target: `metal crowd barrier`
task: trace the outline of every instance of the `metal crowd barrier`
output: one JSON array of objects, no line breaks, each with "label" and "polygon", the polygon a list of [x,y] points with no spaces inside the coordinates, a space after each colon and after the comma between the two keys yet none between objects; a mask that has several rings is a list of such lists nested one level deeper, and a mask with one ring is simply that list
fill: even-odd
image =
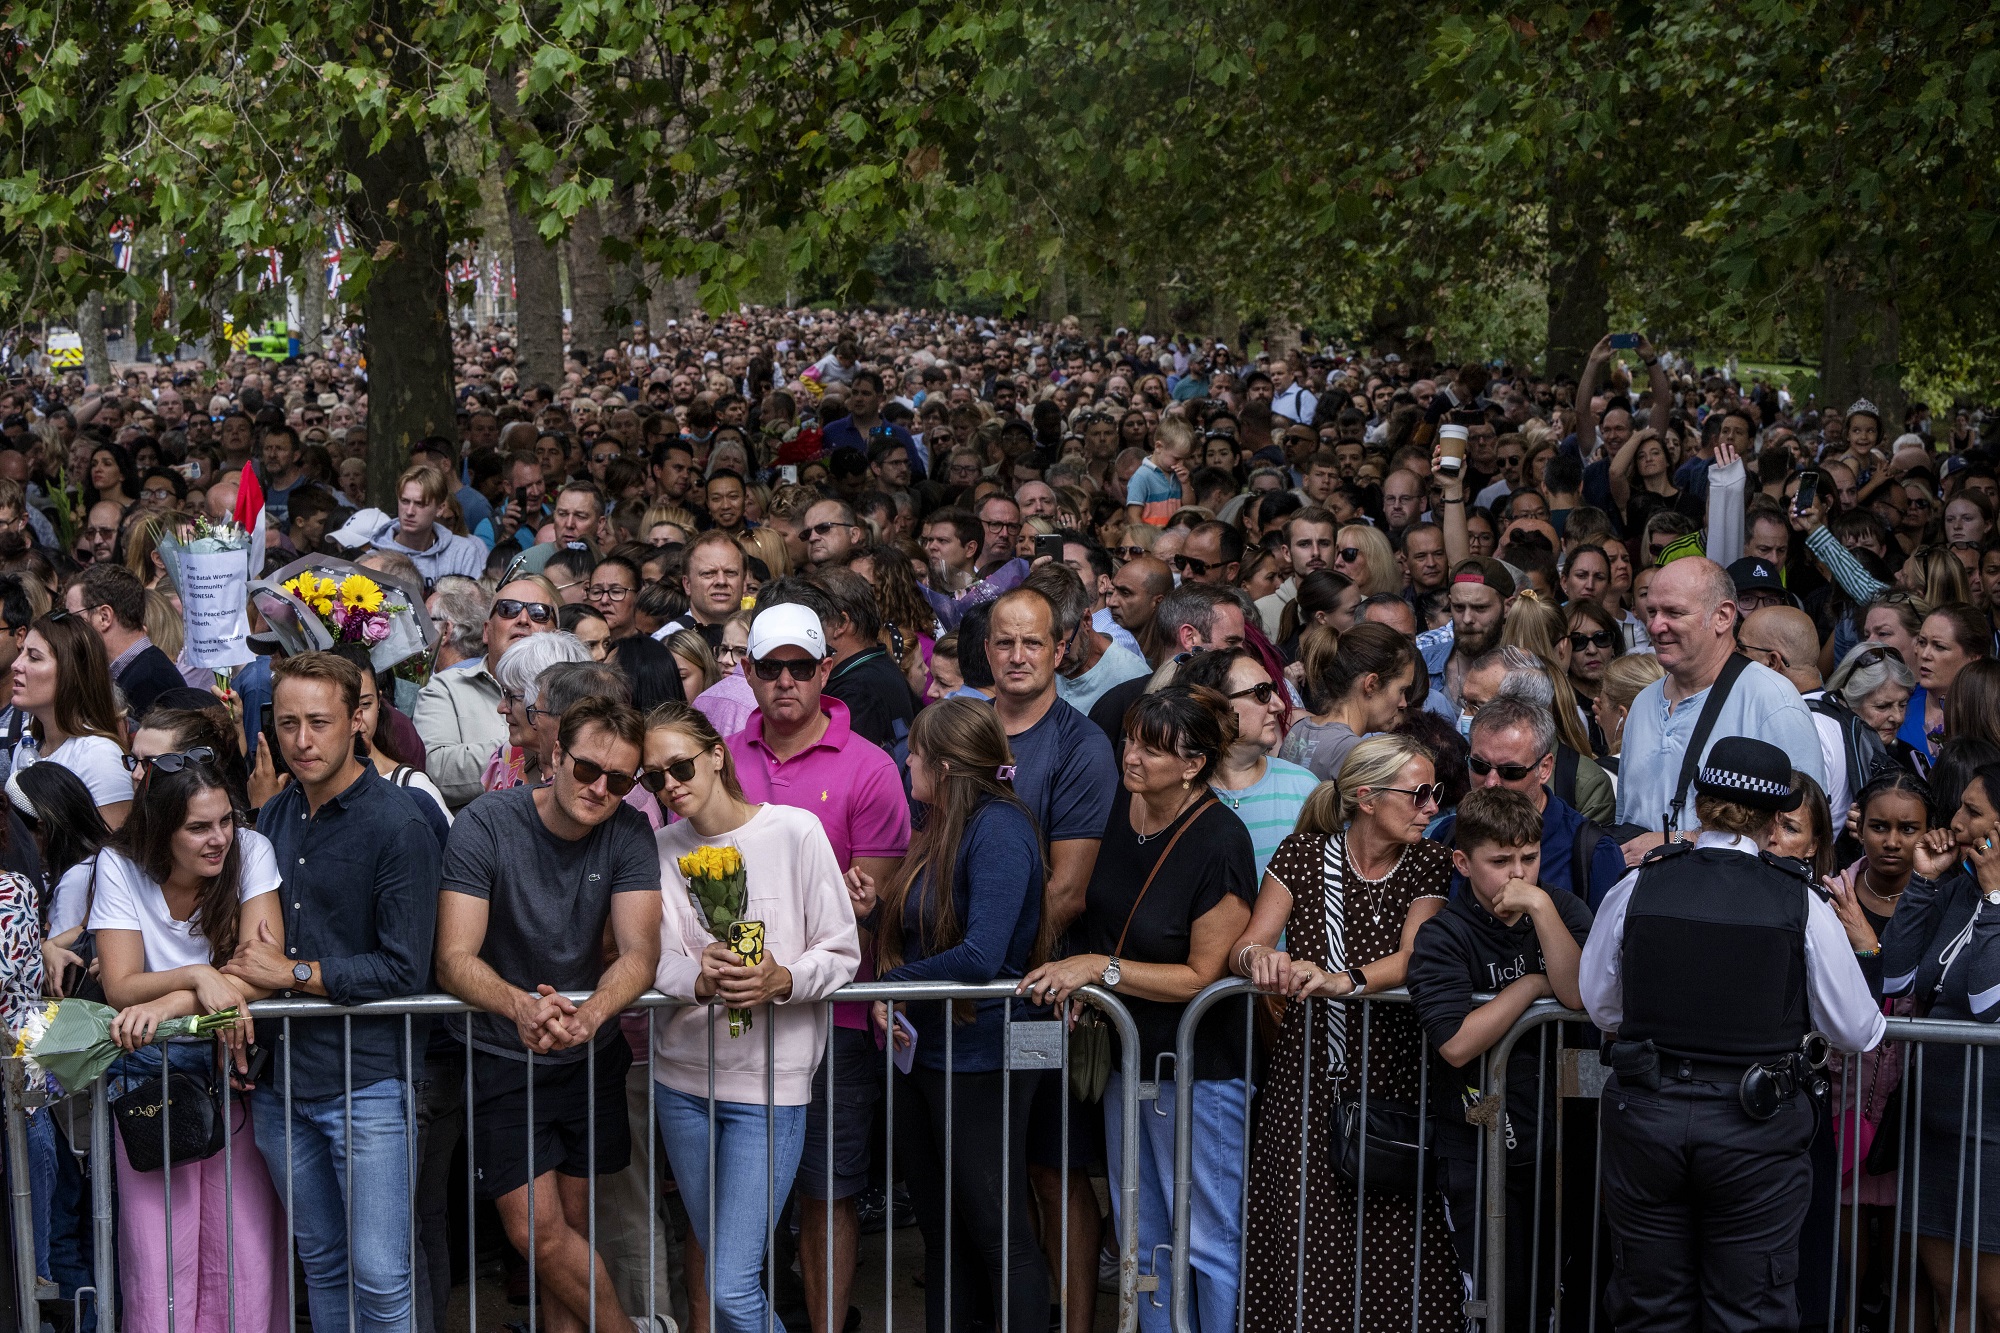
[{"label": "metal crowd barrier", "polygon": [[[421,1060],[413,1050],[414,1018],[463,1016],[466,1060],[463,1115],[467,1160],[468,1327],[478,1330],[479,1282],[476,1171],[471,1133],[477,1109],[473,1088],[471,1008],[451,996],[432,995],[346,1007],[315,1000],[269,1000],[250,1006],[253,1018],[280,1021],[285,1031],[287,1180],[272,1180],[285,1214],[285,1257],[288,1309],[299,1309],[292,1200],[290,1033],[293,1022],[341,1020],[344,1049],[351,1050],[352,1020],[401,1017],[408,1144],[411,1200],[407,1209],[413,1329],[423,1322],[416,1307],[422,1290],[419,1274],[417,1086]],[[1133,1333],[1137,1319],[1136,1295],[1141,1285],[1136,1252],[1139,1100],[1151,1095],[1153,1085],[1141,1081],[1138,1032],[1128,1011],[1112,994],[1093,984],[1077,992],[1077,999],[1098,1009],[1119,1035],[1121,1052],[1121,1209],[1118,1333]],[[7,1158],[11,1169],[10,1206],[15,1245],[15,1283],[19,1333],[39,1333],[41,1318],[37,1297],[51,1294],[37,1276],[32,1199],[28,1183],[26,1113],[45,1099],[25,1087],[21,1060],[0,1060],[4,1078]],[[99,1079],[91,1100],[90,1145],[95,1285],[76,1291],[76,1328],[81,1329],[85,1295],[92,1296],[102,1333],[118,1328],[117,1227],[113,1187],[114,1149],[105,1079]],[[1011,1092],[1015,1071],[1048,1071],[1053,1077],[1067,1077],[1071,1036],[1067,1022],[1014,1020],[1013,1005],[1004,1006],[1002,1092]],[[781,1199],[776,1196],[772,1119],[775,1106],[773,1060],[776,1023],[760,1022],[765,1050],[766,1246],[763,1266],[767,1301],[766,1333],[776,1333],[777,1236]],[[983,984],[871,982],[847,986],[825,1003],[987,1000],[1014,996],[1014,981]],[[662,1313],[655,1278],[659,1256],[660,1176],[655,1155],[655,1086],[648,1061],[633,1066],[647,1068],[644,1166],[647,1173],[646,1322],[640,1333],[649,1333],[651,1316]],[[707,1328],[715,1330],[715,1200],[722,1191],[715,1169],[715,1024],[724,1020],[721,1005],[709,1005],[709,1246],[704,1249]],[[892,1192],[895,1179],[895,1047],[890,1040],[883,1045],[884,1103],[889,1146],[883,1174]],[[1068,1281],[1068,1225],[1069,1161],[1065,1150],[1060,1176],[1062,1191],[1060,1305],[1066,1318],[1073,1297]],[[891,1192],[890,1224],[884,1231],[884,1330],[893,1333],[895,1208]],[[538,1333],[540,1310],[536,1295],[534,1189],[528,1194],[528,1292],[526,1329]],[[229,1333],[238,1329],[234,1264],[236,1250],[233,1184],[226,1184],[225,1228],[228,1239]],[[347,1294],[349,1328],[355,1325],[353,1172],[347,1174],[348,1255]],[[945,1121],[946,1247],[951,1244],[952,1081],[947,1079]],[[223,1105],[225,1180],[229,1182],[235,1100],[226,1077],[217,1082]],[[590,1158],[596,1156],[595,1042],[586,1052]],[[647,1014],[647,1047],[650,1055],[657,1011],[681,1003],[650,991],[632,1006]],[[1013,1165],[1006,1109],[1002,1109],[1002,1210],[1008,1206]],[[176,1331],[172,1227],[168,1228],[165,1329]],[[833,1245],[827,1245],[827,1299],[822,1328],[841,1330],[848,1311],[831,1309]],[[1002,1281],[996,1294],[1001,1333],[1008,1328],[1006,1221],[1003,1215]],[[597,1256],[597,1176],[588,1176],[588,1247]],[[351,1060],[344,1060],[347,1157],[352,1161],[353,1091]],[[529,1178],[533,1182],[533,1055],[528,1056]],[[836,1073],[831,1040],[823,1057],[830,1104]],[[173,1217],[173,1170],[163,1171],[167,1216]],[[828,1176],[833,1176],[834,1134],[828,1132],[825,1145]],[[596,1281],[591,1283],[589,1329],[597,1327]],[[1063,1099],[1062,1130],[1067,1144],[1070,1114],[1067,1095]],[[950,1027],[945,1038],[947,1069],[953,1068]],[[946,1308],[950,1309],[951,1266],[946,1267]],[[171,1136],[171,1104],[164,1108],[165,1131]],[[831,1233],[833,1200],[825,1204]],[[171,1066],[162,1060],[162,1086]],[[567,997],[581,1003],[585,993]]]},{"label": "metal crowd barrier", "polygon": [[[1812,1151],[1814,1187],[1800,1246],[1797,1292],[1802,1328],[1841,1333],[1989,1333],[2000,1326],[2000,1198],[1986,1199],[1985,1148],[1989,1136],[2000,1154],[2000,1105],[1986,1113],[1987,1048],[2000,1045],[2000,1024],[1890,1017],[1883,1046],[1871,1057],[1832,1057]],[[1589,1020],[1546,999],[1532,1006],[1476,1066],[1481,1097],[1465,1114],[1481,1130],[1475,1244],[1481,1272],[1467,1275],[1463,1316],[1490,1333],[1508,1330],[1509,1229],[1530,1225],[1528,1311],[1536,1329],[1611,1327],[1604,1290],[1609,1265],[1600,1200],[1601,1141],[1592,1135],[1587,1163],[1568,1161],[1565,1102],[1597,1100],[1606,1077],[1594,1049],[1566,1048],[1551,1062],[1552,1024]],[[1167,1302],[1173,1333],[1227,1333],[1199,1325],[1193,1307],[1194,1080],[1175,1078],[1173,1237]],[[1509,1215],[1507,1144],[1502,1128],[1509,1059],[1522,1040],[1542,1044],[1538,1089],[1532,1208],[1527,1217]],[[1259,1259],[1292,1266],[1297,1293],[1294,1333],[1305,1333],[1304,1280],[1330,1262],[1352,1271],[1354,1333],[1362,1333],[1361,1252],[1366,1237],[1357,1215],[1355,1255],[1305,1254],[1307,1179],[1334,1166],[1301,1150],[1298,1253]],[[1189,1004],[1178,1031],[1175,1070],[1192,1068],[1196,1028],[1218,1003],[1257,993],[1247,980],[1229,978],[1208,987]],[[1255,1114],[1241,1151],[1243,1242],[1239,1255],[1236,1333],[1247,1328],[1250,1163],[1258,1126]],[[1361,1049],[1347,1058],[1364,1069],[1362,1124],[1366,1122],[1367,1015],[1374,1005],[1407,1005],[1405,991],[1305,1002],[1361,1006]],[[1890,1202],[1858,1203],[1852,1192],[1871,1158],[1882,1158]],[[1566,1177],[1586,1169],[1591,1203],[1588,1219],[1564,1217]],[[1419,1329],[1418,1295],[1426,1262],[1420,1225],[1416,1250],[1396,1258],[1411,1265],[1410,1329]],[[1419,1073],[1420,1142],[1433,1147],[1428,1054]],[[1544,1291],[1544,1268],[1561,1284],[1565,1258],[1586,1275],[1569,1290]],[[1861,1146],[1863,1118],[1896,1139],[1869,1155]],[[1544,1256],[1545,1210],[1552,1210],[1554,1255]],[[1358,1215],[1367,1198],[1365,1161],[1355,1192]],[[1438,1185],[1419,1174],[1418,1203]],[[2000,1061],[1992,1074],[2000,1098]],[[1246,1038],[1254,1016],[1245,1006]]]}]

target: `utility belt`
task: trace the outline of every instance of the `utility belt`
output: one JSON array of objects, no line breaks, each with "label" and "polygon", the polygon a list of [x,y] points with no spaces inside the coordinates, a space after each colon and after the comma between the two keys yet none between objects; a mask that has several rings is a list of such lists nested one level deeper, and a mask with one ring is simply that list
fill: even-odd
[{"label": "utility belt", "polygon": [[1801,1090],[1823,1097],[1828,1086],[1824,1072],[1828,1051],[1827,1039],[1815,1032],[1807,1036],[1799,1051],[1768,1062],[1728,1061],[1661,1050],[1651,1041],[1607,1041],[1600,1054],[1601,1062],[1616,1074],[1623,1085],[1657,1092],[1663,1077],[1673,1081],[1736,1084],[1740,1108],[1754,1121],[1770,1120]]}]

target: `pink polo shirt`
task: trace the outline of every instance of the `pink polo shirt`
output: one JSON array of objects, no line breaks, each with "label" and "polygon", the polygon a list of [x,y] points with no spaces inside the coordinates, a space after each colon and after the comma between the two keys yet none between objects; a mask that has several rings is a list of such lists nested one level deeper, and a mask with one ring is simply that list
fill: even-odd
[{"label": "pink polo shirt", "polygon": [[[901,857],[907,853],[910,837],[910,809],[897,767],[884,750],[852,732],[846,704],[824,695],[820,705],[829,722],[821,741],[781,763],[763,741],[761,712],[752,712],[742,730],[726,739],[746,799],[753,803],[770,802],[810,811],[819,818],[843,874],[858,857]],[[836,1005],[836,1025],[866,1030],[868,1023],[864,1004]],[[865,948],[856,980],[873,979],[872,958]]]}]

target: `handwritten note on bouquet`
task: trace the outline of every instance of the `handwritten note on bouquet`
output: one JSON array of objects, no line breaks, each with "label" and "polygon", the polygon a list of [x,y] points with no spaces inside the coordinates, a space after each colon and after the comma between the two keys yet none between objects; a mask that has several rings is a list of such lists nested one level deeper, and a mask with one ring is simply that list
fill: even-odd
[{"label": "handwritten note on bouquet", "polygon": [[181,577],[179,588],[185,618],[187,662],[192,666],[211,669],[234,668],[250,662],[253,656],[246,642],[249,631],[246,603],[248,565],[242,550],[207,553],[186,552],[180,557]]}]

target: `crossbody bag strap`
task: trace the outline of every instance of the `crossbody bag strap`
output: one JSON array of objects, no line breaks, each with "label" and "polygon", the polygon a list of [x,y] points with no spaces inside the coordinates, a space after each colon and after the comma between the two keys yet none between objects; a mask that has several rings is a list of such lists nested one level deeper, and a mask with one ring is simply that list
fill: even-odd
[{"label": "crossbody bag strap", "polygon": [[1200,813],[1213,801],[1212,795],[1206,797],[1195,805],[1180,829],[1175,832],[1157,858],[1130,910],[1113,951],[1113,956],[1122,956],[1125,942],[1139,906],[1177,843],[1199,817]]},{"label": "crossbody bag strap", "polygon": [[1695,777],[1702,755],[1724,704],[1735,683],[1750,662],[1739,654],[1732,654],[1709,691],[1684,755],[1677,782],[1673,792],[1664,830],[1670,837],[1678,832],[1685,805],[1686,790]]}]

